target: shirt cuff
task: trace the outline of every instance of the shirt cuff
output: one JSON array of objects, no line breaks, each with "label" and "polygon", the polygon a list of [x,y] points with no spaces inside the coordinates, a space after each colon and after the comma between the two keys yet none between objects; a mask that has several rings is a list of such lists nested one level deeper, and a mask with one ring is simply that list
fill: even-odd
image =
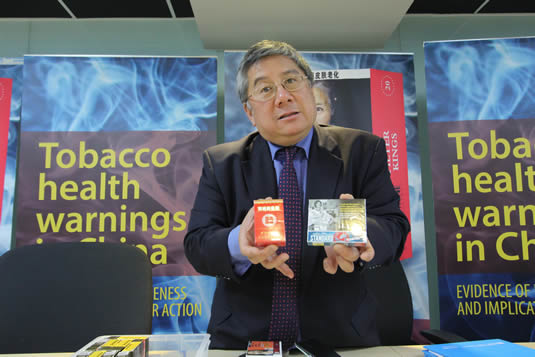
[{"label": "shirt cuff", "polygon": [[248,258],[241,254],[239,246],[239,231],[241,226],[239,225],[230,231],[228,237],[228,246],[229,252],[231,256],[231,261],[233,269],[235,274],[241,277],[245,274],[250,267],[251,263]]}]

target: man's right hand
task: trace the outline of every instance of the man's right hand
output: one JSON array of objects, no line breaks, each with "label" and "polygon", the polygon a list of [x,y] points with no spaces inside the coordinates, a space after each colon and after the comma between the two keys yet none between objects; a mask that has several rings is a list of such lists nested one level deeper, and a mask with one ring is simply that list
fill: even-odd
[{"label": "man's right hand", "polygon": [[278,269],[282,274],[291,279],[294,278],[294,273],[286,263],[289,258],[288,253],[277,254],[278,246],[274,245],[270,245],[265,247],[258,247],[254,246],[254,207],[251,207],[244,219],[241,225],[239,233],[239,245],[241,253],[249,259],[253,265],[259,263],[266,269]]}]

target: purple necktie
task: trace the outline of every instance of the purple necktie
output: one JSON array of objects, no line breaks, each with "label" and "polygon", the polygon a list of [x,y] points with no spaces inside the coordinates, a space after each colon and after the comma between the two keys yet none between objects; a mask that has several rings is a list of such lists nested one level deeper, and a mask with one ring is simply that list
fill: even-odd
[{"label": "purple necktie", "polygon": [[278,270],[274,270],[274,283],[272,301],[272,310],[269,331],[269,340],[282,341],[284,350],[289,348],[296,342],[298,327],[297,291],[300,275],[302,220],[302,199],[293,162],[295,156],[299,148],[293,147],[280,148],[276,154],[276,159],[283,162],[283,167],[280,173],[279,182],[279,198],[283,198],[286,239],[286,246],[279,251],[288,253],[290,257],[287,263],[295,275],[292,280],[281,274]]}]

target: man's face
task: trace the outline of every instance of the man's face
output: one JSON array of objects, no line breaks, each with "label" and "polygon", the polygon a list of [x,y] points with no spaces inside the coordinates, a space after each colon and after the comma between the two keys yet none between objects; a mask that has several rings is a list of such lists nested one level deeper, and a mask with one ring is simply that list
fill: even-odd
[{"label": "man's face", "polygon": [[249,99],[250,108],[247,107],[247,103],[244,104],[244,109],[250,121],[257,129],[264,139],[281,146],[288,146],[296,144],[308,134],[316,118],[316,107],[313,93],[307,79],[305,85],[297,91],[289,92],[280,84],[287,75],[294,74],[305,75],[292,60],[284,56],[271,56],[262,59],[251,66],[248,72],[249,96],[258,80],[271,81],[277,85],[277,90],[274,98],[264,102]]}]

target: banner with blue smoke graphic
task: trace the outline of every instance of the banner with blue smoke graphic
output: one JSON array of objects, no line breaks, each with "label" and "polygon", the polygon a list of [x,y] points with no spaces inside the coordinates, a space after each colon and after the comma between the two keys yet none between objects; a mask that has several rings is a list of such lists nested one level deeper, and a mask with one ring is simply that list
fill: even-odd
[{"label": "banner with blue smoke graphic", "polygon": [[216,101],[217,83],[215,58],[47,56],[26,56],[24,60],[24,84],[16,204],[16,246],[32,244],[49,244],[62,241],[119,242],[136,246],[148,255],[153,266],[153,333],[171,333],[206,332],[215,279],[198,275],[184,256],[183,242],[202,166],[201,151],[216,143]]},{"label": "banner with blue smoke graphic", "polygon": [[[423,210],[420,161],[417,122],[416,93],[415,88],[413,54],[365,53],[301,52],[303,56],[307,61],[315,73],[317,82],[326,82],[330,79],[334,79],[334,72],[340,70],[373,69],[401,73],[403,77],[403,86],[407,159],[412,243],[412,258],[403,260],[403,265],[408,278],[413,298],[415,325],[414,331],[418,331],[429,326],[429,310]],[[245,52],[225,52],[225,141],[236,140],[256,129],[249,122],[238,97],[236,87],[236,74],[239,63]],[[331,124],[371,130],[369,127],[362,127],[356,116],[355,107],[359,108],[359,100],[364,101],[362,97],[354,98],[346,91],[339,91],[332,99],[336,110],[333,114]],[[351,118],[348,119],[348,111],[352,111]],[[370,102],[361,107],[370,106]],[[354,87],[350,93],[354,93]]]},{"label": "banner with blue smoke graphic", "polygon": [[474,40],[424,43],[431,164],[434,196],[441,328],[455,332],[469,339],[501,338],[512,341],[535,341],[535,278],[533,264],[535,257],[535,174],[534,170],[535,118],[535,38],[512,38],[506,39]]},{"label": "banner with blue smoke graphic", "polygon": [[4,179],[3,192],[1,208],[0,231],[0,256],[10,249],[12,234],[13,210],[14,205],[16,172],[17,149],[19,137],[22,83],[22,70],[23,58],[0,58],[0,78],[10,78],[12,82],[11,101],[10,108],[7,150]]}]

